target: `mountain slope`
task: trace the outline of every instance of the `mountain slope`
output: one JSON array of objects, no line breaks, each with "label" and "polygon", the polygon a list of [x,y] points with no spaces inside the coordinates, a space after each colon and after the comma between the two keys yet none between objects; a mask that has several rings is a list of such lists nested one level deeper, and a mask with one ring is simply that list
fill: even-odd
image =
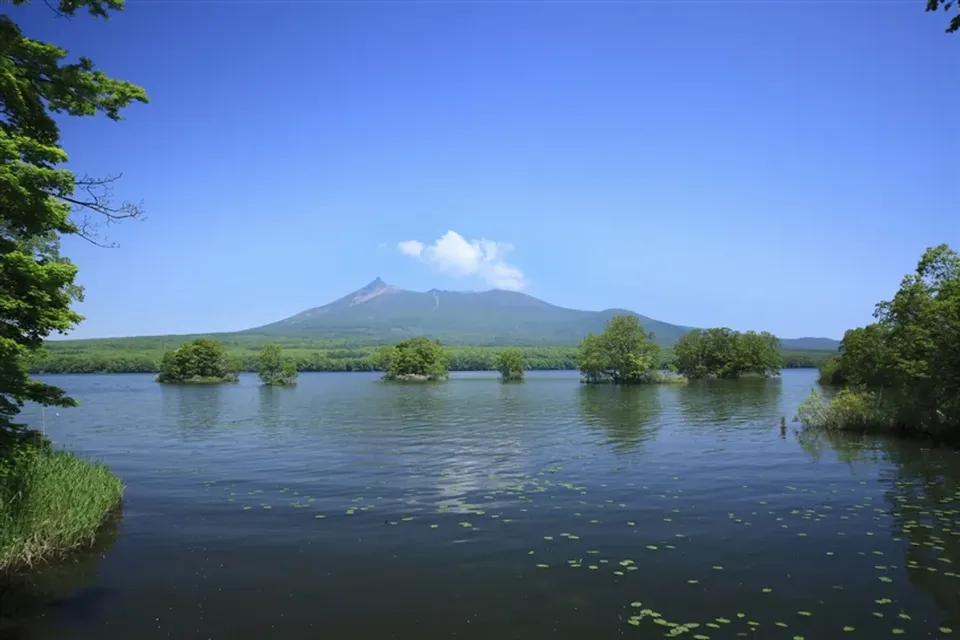
[{"label": "mountain slope", "polygon": [[[600,332],[611,317],[620,314],[635,314],[647,330],[652,331],[657,342],[670,345],[692,328],[662,322],[622,309],[587,311],[558,307],[523,293],[501,290],[478,292],[460,292],[437,290],[422,292],[408,291],[389,285],[378,278],[366,286],[326,305],[309,309],[285,319],[240,333],[274,336],[365,341],[394,341],[424,334],[450,344],[491,345],[578,344],[586,334]],[[823,338],[802,338],[782,341],[785,349],[810,349],[835,350],[839,342]]]}]

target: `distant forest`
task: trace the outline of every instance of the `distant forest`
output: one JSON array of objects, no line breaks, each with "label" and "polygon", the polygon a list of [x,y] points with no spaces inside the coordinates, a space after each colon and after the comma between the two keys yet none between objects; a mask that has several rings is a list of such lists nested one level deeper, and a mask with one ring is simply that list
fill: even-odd
[{"label": "distant forest", "polygon": [[[31,362],[31,373],[157,373],[164,352],[173,349],[194,336],[150,336],[152,337],[90,340],[48,341],[42,353]],[[266,344],[276,344],[282,347],[285,360],[293,362],[299,371],[378,371],[374,356],[377,346],[359,346],[338,342],[290,338],[286,339],[243,334],[221,335],[215,336],[225,345],[232,371],[255,371],[260,349]],[[495,346],[447,346],[451,371],[496,371],[496,358],[503,348]],[[520,347],[530,370],[576,370],[575,346]],[[783,351],[784,368],[815,368],[835,353],[826,351]],[[661,349],[661,363],[664,367],[674,357],[670,346]]]}]

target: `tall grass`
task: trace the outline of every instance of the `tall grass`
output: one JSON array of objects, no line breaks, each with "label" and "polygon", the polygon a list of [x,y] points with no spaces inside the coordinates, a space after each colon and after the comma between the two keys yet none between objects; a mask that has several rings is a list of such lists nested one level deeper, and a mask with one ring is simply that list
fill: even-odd
[{"label": "tall grass", "polygon": [[20,444],[7,448],[0,459],[0,570],[17,569],[50,559],[78,547],[92,543],[106,515],[120,503],[124,488],[122,481],[103,464],[87,462],[66,451],[57,450],[46,444]]}]

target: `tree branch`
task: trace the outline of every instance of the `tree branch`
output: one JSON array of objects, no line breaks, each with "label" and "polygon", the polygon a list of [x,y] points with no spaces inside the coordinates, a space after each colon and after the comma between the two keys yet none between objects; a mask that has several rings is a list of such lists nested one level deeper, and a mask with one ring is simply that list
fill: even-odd
[{"label": "tree branch", "polygon": [[[104,224],[108,225],[130,219],[146,220],[143,204],[124,201],[116,205],[112,203],[113,183],[122,178],[122,173],[102,178],[94,178],[86,176],[75,181],[74,192],[69,195],[62,193],[54,193],[53,196],[71,205],[75,211],[88,211],[99,215]],[[98,247],[111,248],[117,246],[98,237],[99,224],[89,216],[84,216],[80,223],[75,223],[77,235]],[[81,192],[79,196],[74,195],[77,191]]]}]

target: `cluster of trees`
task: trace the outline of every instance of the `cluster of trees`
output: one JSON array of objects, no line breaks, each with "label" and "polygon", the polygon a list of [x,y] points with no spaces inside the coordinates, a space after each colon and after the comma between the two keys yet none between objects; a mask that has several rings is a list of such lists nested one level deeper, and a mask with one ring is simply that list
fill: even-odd
[{"label": "cluster of trees", "polygon": [[682,336],[674,348],[673,359],[663,366],[659,349],[634,316],[623,315],[612,318],[601,335],[589,335],[581,344],[577,357],[579,369],[587,383],[609,382],[627,384],[676,381],[678,377],[668,375],[659,370],[665,368],[688,379],[713,377],[731,379],[747,374],[767,376],[777,375],[783,364],[779,340],[770,333],[740,332],[725,328],[697,329]]},{"label": "cluster of trees", "polygon": [[161,361],[157,381],[163,383],[203,383],[236,382],[238,378],[236,372],[232,371],[229,365],[223,345],[219,341],[209,338],[202,338],[185,343],[176,349],[165,353]]},{"label": "cluster of trees", "polygon": [[449,371],[446,354],[438,341],[423,337],[419,337],[402,341],[396,344],[382,347],[378,354],[378,361],[384,373],[383,378],[387,380],[420,381],[432,381],[446,379],[449,375]]},{"label": "cluster of trees", "polygon": [[960,255],[944,243],[925,251],[913,273],[905,277],[892,300],[877,303],[872,324],[847,331],[843,339],[839,355],[824,364],[819,375],[822,383],[843,388],[827,406],[816,396],[809,397],[797,417],[808,425],[838,428],[877,429],[926,434],[946,439],[960,437]]},{"label": "cluster of trees", "polygon": [[582,341],[577,354],[578,367],[585,381],[590,383],[611,382],[617,384],[633,384],[657,381],[656,373],[660,360],[660,347],[652,341],[652,335],[646,332],[635,315],[618,315],[608,321],[603,332],[599,335],[591,334]]},{"label": "cluster of trees", "polygon": [[726,328],[696,329],[682,336],[674,348],[674,365],[679,373],[691,379],[711,377],[715,378],[734,379],[746,374],[754,374],[764,376],[777,375],[783,364],[778,337],[766,332],[757,333],[752,331],[743,333]]},{"label": "cluster of trees", "polygon": [[282,348],[278,345],[266,345],[261,350],[258,361],[258,377],[265,386],[293,386],[297,383],[298,372],[294,363],[283,360]]}]

